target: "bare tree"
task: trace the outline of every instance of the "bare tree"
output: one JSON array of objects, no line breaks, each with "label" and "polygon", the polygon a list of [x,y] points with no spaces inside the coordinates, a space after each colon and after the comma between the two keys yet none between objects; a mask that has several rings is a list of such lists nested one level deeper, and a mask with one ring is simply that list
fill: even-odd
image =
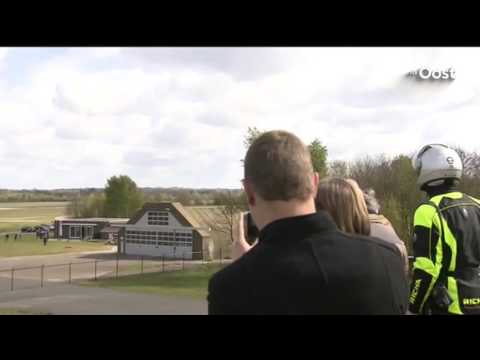
[{"label": "bare tree", "polygon": [[237,222],[237,218],[239,213],[246,210],[246,202],[243,192],[236,196],[233,191],[227,191],[216,195],[214,204],[218,206],[218,217],[210,220],[208,225],[212,230],[227,235],[232,243],[234,240],[234,230]]},{"label": "bare tree", "polygon": [[328,166],[328,175],[332,177],[338,177],[345,178],[349,176],[349,174],[348,163],[345,161],[339,160],[335,160],[331,162],[330,162]]}]

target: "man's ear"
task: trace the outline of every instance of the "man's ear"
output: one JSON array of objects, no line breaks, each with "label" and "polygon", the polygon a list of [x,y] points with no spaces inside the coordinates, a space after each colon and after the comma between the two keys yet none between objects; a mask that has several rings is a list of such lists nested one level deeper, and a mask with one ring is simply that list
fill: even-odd
[{"label": "man's ear", "polygon": [[313,191],[313,197],[316,198],[318,190],[319,180],[319,174],[318,172],[314,172],[312,179]]},{"label": "man's ear", "polygon": [[246,193],[248,204],[250,206],[255,206],[256,201],[255,200],[255,193],[252,186],[248,181],[244,181],[243,185],[245,193]]}]

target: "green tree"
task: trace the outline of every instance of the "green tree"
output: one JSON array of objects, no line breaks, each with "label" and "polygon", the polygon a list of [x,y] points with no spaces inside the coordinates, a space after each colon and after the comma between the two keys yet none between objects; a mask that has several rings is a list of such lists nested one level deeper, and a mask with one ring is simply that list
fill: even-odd
[{"label": "green tree", "polygon": [[459,185],[459,191],[463,192],[474,197],[479,198],[480,196],[480,155],[475,152],[468,152],[464,150],[458,146],[453,147],[459,155],[462,161],[463,165],[463,175]]},{"label": "green tree", "polygon": [[411,245],[410,236],[409,236],[405,217],[404,216],[404,210],[398,200],[393,194],[389,194],[385,200],[384,198],[382,212],[385,217],[389,220],[399,236],[405,243],[408,250],[411,251]]},{"label": "green tree", "polygon": [[308,145],[308,149],[309,149],[312,161],[312,166],[313,164],[314,171],[318,172],[321,177],[326,176],[328,170],[327,165],[327,159],[328,151],[326,146],[322,145],[321,141],[316,138]]},{"label": "green tree", "polygon": [[86,208],[87,214],[81,216],[88,217],[104,217],[105,215],[105,195],[102,191],[101,193],[92,194],[88,195],[87,200]]},{"label": "green tree", "polygon": [[70,201],[67,207],[66,211],[69,216],[74,217],[80,217],[82,205],[82,198],[78,195]]},{"label": "green tree", "polygon": [[416,208],[422,199],[422,195],[416,182],[417,177],[411,163],[410,157],[403,155],[399,155],[392,159],[381,155],[373,158],[369,157],[356,161],[349,165],[350,171],[349,176],[355,179],[362,188],[373,188],[382,207],[381,211],[392,223],[400,238],[406,242],[407,249],[411,250],[411,243],[413,216]]},{"label": "green tree", "polygon": [[70,202],[67,208],[67,214],[70,216],[79,218],[80,217],[101,217],[105,216],[105,196],[103,192],[99,193],[94,193],[87,195],[81,196],[79,195]]},{"label": "green tree", "polygon": [[136,183],[126,175],[122,175],[120,176],[114,176],[107,180],[107,184],[105,188],[105,216],[110,217],[125,217],[127,218],[133,215],[143,204],[143,194],[137,187]]}]

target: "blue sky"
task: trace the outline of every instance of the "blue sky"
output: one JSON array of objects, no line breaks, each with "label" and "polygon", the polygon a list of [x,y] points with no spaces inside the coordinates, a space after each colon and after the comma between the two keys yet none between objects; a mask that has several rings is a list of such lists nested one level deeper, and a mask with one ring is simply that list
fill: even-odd
[{"label": "blue sky", "polygon": [[[460,145],[469,150],[477,150],[480,73],[480,49],[474,48],[8,48],[0,48],[0,121],[3,129],[0,138],[0,188],[38,188],[103,187],[108,177],[118,174],[128,174],[141,186],[239,187],[242,171],[240,159],[244,156],[243,138],[249,125],[262,129],[284,129],[294,132],[306,142],[318,138],[328,146],[330,159],[350,160],[367,155],[411,153],[424,143],[441,142]],[[417,82],[403,75],[420,67],[443,70],[452,66],[458,77],[452,82]]]},{"label": "blue sky", "polygon": [[12,87],[24,85],[28,84],[31,76],[37,66],[55,57],[64,55],[66,52],[66,48],[37,48],[33,47],[29,48],[25,48],[9,49],[8,50],[3,61],[4,70],[2,73],[2,80],[6,81],[8,87]]}]

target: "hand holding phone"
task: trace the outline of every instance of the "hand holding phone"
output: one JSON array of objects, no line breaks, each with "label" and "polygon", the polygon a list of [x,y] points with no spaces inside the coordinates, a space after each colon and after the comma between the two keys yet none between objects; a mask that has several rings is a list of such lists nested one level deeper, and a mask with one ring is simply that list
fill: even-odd
[{"label": "hand holding phone", "polygon": [[232,259],[235,261],[249,251],[253,246],[258,236],[258,230],[254,224],[250,214],[248,213],[238,213],[238,220],[236,228],[234,232],[234,237],[232,247]]}]

